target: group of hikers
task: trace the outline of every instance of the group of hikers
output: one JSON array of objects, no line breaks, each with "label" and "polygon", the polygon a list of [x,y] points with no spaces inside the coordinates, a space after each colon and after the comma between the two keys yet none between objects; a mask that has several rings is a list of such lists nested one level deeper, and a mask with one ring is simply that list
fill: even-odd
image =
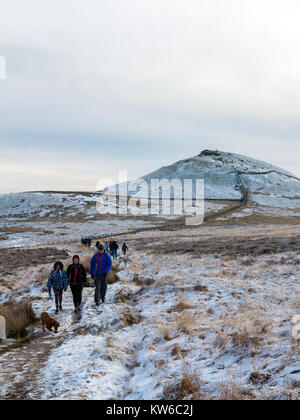
[{"label": "group of hikers", "polygon": [[[114,240],[113,241],[107,242],[103,242],[97,241],[96,244],[96,248],[99,249],[99,246],[102,245],[104,246],[105,251],[109,253],[113,258],[115,261],[118,257],[118,251],[119,247],[118,243]],[[122,246],[122,252],[124,257],[126,256],[128,249],[128,247],[126,243],[124,242]]]},{"label": "group of hikers", "polygon": [[[57,262],[54,264],[54,268],[51,272],[48,281],[48,285],[49,299],[52,299],[52,289],[55,297],[56,313],[62,310],[63,292],[67,292],[69,285],[73,296],[74,308],[74,312],[81,312],[83,286],[87,283],[87,275],[85,267],[80,263],[80,259],[78,255],[74,255],[72,262],[65,271],[62,262]],[[100,303],[104,303],[107,289],[107,278],[112,266],[112,260],[108,252],[109,251],[115,260],[117,257],[118,244],[115,240],[109,243],[97,242],[96,246],[98,251],[91,259],[90,264],[90,273],[91,277],[94,281],[95,291],[94,300],[97,307]],[[128,248],[124,241],[122,249],[125,256]]]},{"label": "group of hikers", "polygon": [[87,247],[91,247],[91,242],[92,244],[91,238],[87,236],[88,237],[83,237],[81,240],[82,245],[85,245]]}]

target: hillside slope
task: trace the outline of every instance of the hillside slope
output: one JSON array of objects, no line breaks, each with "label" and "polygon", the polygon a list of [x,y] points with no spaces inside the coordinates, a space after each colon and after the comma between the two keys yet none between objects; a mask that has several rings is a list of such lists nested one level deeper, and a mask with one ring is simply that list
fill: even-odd
[{"label": "hillside slope", "polygon": [[[129,191],[134,192],[143,181],[147,181],[150,190],[151,180],[178,180],[183,181],[189,179],[197,179],[204,180],[204,191],[206,211],[214,210],[212,204],[209,206],[209,202],[225,201],[240,202],[248,205],[242,211],[241,216],[257,214],[264,214],[272,216],[300,217],[300,181],[297,177],[285,170],[268,163],[237,154],[206,150],[198,155],[161,168],[129,184]],[[170,192],[173,199],[181,198],[181,189],[175,189]],[[168,197],[169,191],[162,192],[164,198]],[[107,194],[111,194],[114,189],[108,189]],[[192,192],[195,198],[195,185]]]}]

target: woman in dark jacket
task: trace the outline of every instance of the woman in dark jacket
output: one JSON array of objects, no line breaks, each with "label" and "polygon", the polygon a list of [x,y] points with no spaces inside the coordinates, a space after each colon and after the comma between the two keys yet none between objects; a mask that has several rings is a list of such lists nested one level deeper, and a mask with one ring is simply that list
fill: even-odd
[{"label": "woman in dark jacket", "polygon": [[62,311],[62,307],[63,291],[66,291],[68,287],[68,280],[66,272],[62,269],[64,268],[62,263],[61,262],[57,262],[54,264],[54,268],[51,272],[48,281],[49,298],[52,299],[51,290],[53,289],[55,296],[56,310],[57,314],[59,310]]},{"label": "woman in dark jacket", "polygon": [[69,265],[67,272],[67,276],[69,280],[70,287],[73,295],[73,300],[75,309],[74,312],[77,312],[81,310],[82,296],[83,286],[86,282],[86,271],[84,267],[80,263],[80,259],[78,255],[73,256],[73,264]]}]

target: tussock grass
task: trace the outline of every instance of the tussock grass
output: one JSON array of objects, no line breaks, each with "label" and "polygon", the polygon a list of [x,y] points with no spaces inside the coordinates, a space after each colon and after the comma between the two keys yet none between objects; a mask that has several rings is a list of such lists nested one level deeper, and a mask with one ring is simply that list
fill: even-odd
[{"label": "tussock grass", "polygon": [[176,343],[173,347],[171,353],[172,356],[178,358],[176,359],[180,358],[183,359],[184,357],[184,353],[180,348],[178,344]]},{"label": "tussock grass", "polygon": [[224,384],[221,385],[222,391],[220,400],[232,401],[251,400],[255,400],[255,396],[252,392],[233,382],[229,381],[228,383]]},{"label": "tussock grass", "polygon": [[223,323],[217,332],[217,336],[216,345],[221,348],[225,348],[230,343],[232,348],[257,348],[261,347],[267,338],[272,338],[271,321],[266,315],[262,308],[258,307],[253,308],[247,303],[245,303],[240,312],[233,314],[228,313]]},{"label": "tussock grass", "polygon": [[193,305],[192,304],[188,302],[188,300],[182,297],[179,297],[177,307],[178,312],[182,312],[188,309],[192,309],[193,307]]},{"label": "tussock grass", "polygon": [[167,311],[169,313],[176,312],[180,313],[185,311],[186,310],[193,309],[193,305],[186,299],[182,296],[181,295],[178,299],[178,303]]},{"label": "tussock grass", "polygon": [[121,315],[121,317],[124,327],[133,326],[131,325],[139,324],[141,321],[141,317],[138,315],[131,312],[129,308]]},{"label": "tussock grass", "polygon": [[197,320],[195,316],[191,313],[182,313],[184,314],[179,314],[177,318],[177,323],[178,329],[184,333],[185,334],[190,334],[196,329],[197,325]]},{"label": "tussock grass", "polygon": [[233,334],[232,338],[232,342],[233,346],[237,348],[240,347],[248,347],[246,348],[252,347],[256,348],[260,346],[261,342],[261,338],[257,335],[256,336],[255,331],[250,331],[246,329],[242,330],[244,331],[238,331]]},{"label": "tussock grass", "polygon": [[31,302],[28,301],[24,303],[17,303],[13,302],[4,305],[0,305],[0,315],[4,317],[6,321],[7,335],[8,338],[15,338],[20,339],[26,337],[27,333],[27,327],[36,321],[35,313],[34,313]]},{"label": "tussock grass", "polygon": [[122,291],[121,289],[119,292],[115,294],[114,299],[117,302],[126,303],[129,299],[130,301],[130,295],[128,293],[124,293],[123,289]]},{"label": "tussock grass", "polygon": [[117,274],[120,270],[119,266],[117,266],[113,265],[112,268],[107,277],[107,283],[109,284],[113,284],[120,281],[118,274]]},{"label": "tussock grass", "polygon": [[197,400],[204,399],[201,390],[201,383],[200,379],[195,376],[185,373],[179,382],[174,384],[169,384],[165,389],[163,395],[163,399],[170,400]]},{"label": "tussock grass", "polygon": [[166,322],[165,318],[162,318],[158,316],[153,318],[154,323],[154,327],[158,334],[160,336],[166,341],[170,341],[178,335],[178,331],[177,324],[176,322]]},{"label": "tussock grass", "polygon": [[81,263],[84,267],[87,273],[90,274],[90,262],[92,257],[94,253],[93,254],[85,256],[80,258],[80,265]]},{"label": "tussock grass", "polygon": [[199,292],[206,293],[208,292],[208,288],[207,287],[200,284],[198,284],[194,286],[194,290]]},{"label": "tussock grass", "polygon": [[255,372],[252,372],[249,378],[248,382],[253,384],[256,385],[261,385],[265,384],[270,380],[271,376],[270,374],[264,374],[258,371],[253,371]]}]

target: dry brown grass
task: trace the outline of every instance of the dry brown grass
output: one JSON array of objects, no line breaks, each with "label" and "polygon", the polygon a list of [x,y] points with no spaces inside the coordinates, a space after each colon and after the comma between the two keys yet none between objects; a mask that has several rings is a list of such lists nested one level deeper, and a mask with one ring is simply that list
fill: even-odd
[{"label": "dry brown grass", "polygon": [[260,346],[261,344],[261,340],[260,336],[256,335],[254,331],[250,331],[246,329],[242,330],[244,331],[238,331],[233,334],[232,339],[232,343],[234,347],[252,347],[256,348]]},{"label": "dry brown grass", "polygon": [[123,289],[122,291],[121,289],[119,292],[115,294],[114,299],[117,302],[125,303],[129,301],[127,300],[130,300],[130,295],[128,293],[124,293]]},{"label": "dry brown grass", "polygon": [[47,282],[49,275],[49,269],[45,267],[44,267],[39,270],[37,278],[37,281],[39,284],[43,284]]},{"label": "dry brown grass", "polygon": [[249,383],[251,383],[255,385],[261,385],[265,384],[270,380],[271,376],[270,374],[262,374],[264,373],[257,371],[253,371],[255,372],[252,372],[249,378]]},{"label": "dry brown grass", "polygon": [[4,316],[6,321],[7,335],[8,338],[16,338],[18,339],[26,337],[27,333],[27,327],[36,321],[36,318],[32,306],[31,302],[28,301],[24,303],[16,303],[12,302],[4,305],[0,305],[0,315]]},{"label": "dry brown grass", "polygon": [[233,382],[229,382],[225,384],[221,384],[222,392],[220,400],[232,401],[251,400],[255,400],[255,397],[252,392]]},{"label": "dry brown grass", "polygon": [[179,329],[180,330],[185,334],[191,334],[197,327],[197,320],[195,316],[191,313],[182,313],[184,314],[179,314],[177,318],[177,325]]},{"label": "dry brown grass", "polygon": [[241,307],[240,312],[233,314],[228,313],[225,319],[224,319],[217,332],[217,339],[215,344],[220,348],[224,348],[230,342],[232,347],[237,348],[241,347],[250,349],[252,348],[256,349],[263,346],[266,339],[273,339],[271,326],[272,320],[267,317],[263,307],[258,306],[254,308],[255,307],[251,307],[247,302]]},{"label": "dry brown grass", "polygon": [[169,384],[165,389],[163,395],[163,399],[170,400],[197,400],[204,399],[201,390],[201,380],[195,376],[185,373],[182,377],[179,383],[173,384]]},{"label": "dry brown grass", "polygon": [[184,353],[180,348],[178,344],[176,343],[173,347],[171,353],[172,356],[178,358],[176,359],[180,358],[183,359],[184,357]]},{"label": "dry brown grass", "polygon": [[118,266],[112,266],[112,268],[107,277],[107,283],[109,284],[113,284],[120,281],[118,274],[119,268]]},{"label": "dry brown grass", "polygon": [[194,286],[194,290],[197,291],[204,293],[207,293],[208,292],[208,288],[207,287],[200,284],[196,284],[198,285]]},{"label": "dry brown grass", "polygon": [[169,341],[178,336],[178,329],[177,322],[166,322],[165,316],[164,318],[157,316],[158,317],[153,317],[154,327],[156,330],[159,336],[163,337],[164,341]]},{"label": "dry brown grass", "polygon": [[131,325],[139,324],[141,321],[141,317],[137,314],[132,313],[129,308],[121,315],[121,317],[123,324],[124,327],[133,326]]},{"label": "dry brown grass", "polygon": [[85,256],[80,258],[80,262],[84,267],[87,273],[90,274],[90,262],[92,257],[92,253],[90,256]]},{"label": "dry brown grass", "polygon": [[186,311],[184,310],[192,309],[193,307],[193,305],[186,299],[182,297],[179,297],[178,299],[178,303],[175,308],[176,311],[181,312]]}]

